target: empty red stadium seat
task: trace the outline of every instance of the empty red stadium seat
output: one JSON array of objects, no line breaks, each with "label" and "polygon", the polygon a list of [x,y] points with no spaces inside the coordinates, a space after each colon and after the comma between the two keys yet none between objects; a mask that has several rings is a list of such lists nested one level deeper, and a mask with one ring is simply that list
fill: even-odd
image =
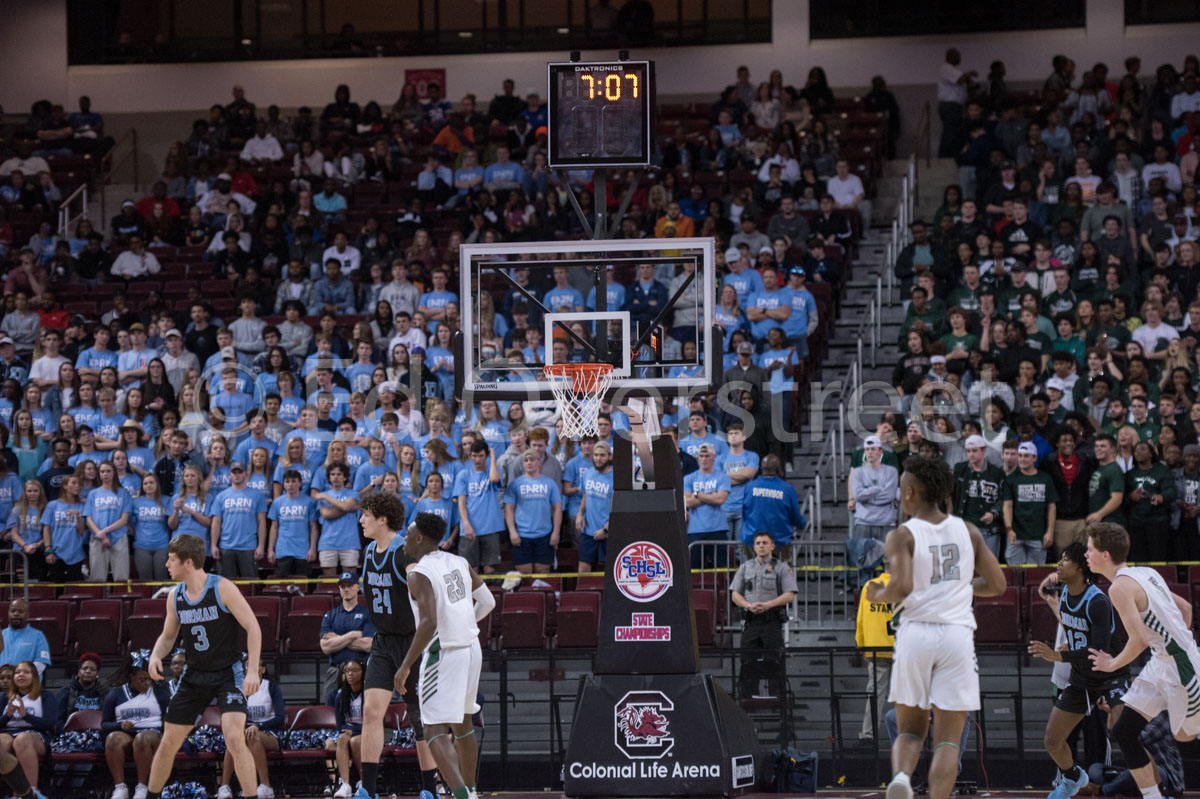
[{"label": "empty red stadium seat", "polygon": [[530,648],[544,648],[546,635],[545,602],[541,592],[531,591],[507,595],[504,608],[501,614],[500,646],[505,649]]},{"label": "empty red stadium seat", "polygon": [[126,618],[125,623],[129,645],[131,649],[148,649],[152,647],[161,631],[166,612],[166,599],[151,599],[135,599],[130,613]]},{"label": "empty red stadium seat", "polygon": [[715,631],[716,609],[715,595],[712,591],[704,589],[693,589],[693,603],[698,646],[711,647],[715,642]]},{"label": "empty red stadium seat", "polygon": [[293,653],[300,652],[320,652],[320,641],[322,625],[326,611],[294,611],[287,616],[286,632],[288,651]]},{"label": "empty red stadium seat", "polygon": [[[291,725],[290,730],[327,730],[332,732],[336,730],[336,717],[333,708],[323,705],[301,707],[297,710]],[[311,759],[315,756],[322,757],[327,750],[318,748],[306,750],[286,750],[282,753],[283,759]]]},{"label": "empty red stadium seat", "polygon": [[600,609],[600,594],[591,591],[566,592],[561,595],[557,616],[557,643],[559,647],[568,648],[574,647],[585,648],[594,648],[597,644],[598,624]]},{"label": "empty red stadium seat", "polygon": [[1030,622],[1030,639],[1044,642],[1053,646],[1055,641],[1059,622],[1052,609],[1044,602],[1039,602],[1031,605],[1029,614]]},{"label": "empty red stadium seat", "polygon": [[80,653],[89,651],[104,655],[120,654],[123,642],[123,609],[121,600],[109,599],[88,599],[82,601],[78,614],[74,617],[72,625],[75,631],[76,652]]},{"label": "empty red stadium seat", "polygon": [[338,604],[335,597],[328,595],[313,595],[309,596],[300,595],[292,597],[290,608],[290,613],[319,613],[323,615]]},{"label": "empty red stadium seat", "polygon": [[262,652],[273,652],[277,650],[280,637],[281,601],[278,596],[259,595],[247,597],[247,601],[259,622],[260,629],[262,633]]},{"label": "empty red stadium seat", "polygon": [[[65,733],[76,732],[84,732],[101,729],[101,710],[81,710],[70,713],[61,731]],[[104,752],[55,752],[53,758],[56,763],[100,763],[104,761]]]},{"label": "empty red stadium seat", "polygon": [[70,614],[70,602],[63,600],[43,600],[31,604],[29,624],[43,633],[47,639],[52,656],[62,656],[66,650],[66,639]]},{"label": "empty red stadium seat", "polygon": [[1017,588],[1013,587],[1006,589],[1002,595],[995,597],[980,597],[975,600],[975,613],[977,621],[976,641],[988,643],[1015,643],[1021,639],[1021,617]]}]

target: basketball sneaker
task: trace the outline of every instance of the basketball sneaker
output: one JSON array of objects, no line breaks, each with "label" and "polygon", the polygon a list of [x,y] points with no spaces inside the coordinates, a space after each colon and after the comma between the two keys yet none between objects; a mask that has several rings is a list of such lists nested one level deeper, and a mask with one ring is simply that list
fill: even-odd
[{"label": "basketball sneaker", "polygon": [[360,784],[358,787],[357,792],[353,795],[352,799],[379,799],[378,794],[373,796]]},{"label": "basketball sneaker", "polygon": [[1070,779],[1066,774],[1062,775],[1059,782],[1049,794],[1048,799],[1070,799],[1089,783],[1089,779],[1088,774],[1082,769],[1077,766],[1075,767],[1081,775],[1075,780]]},{"label": "basketball sneaker", "polygon": [[353,789],[350,784],[344,781],[340,781],[339,787],[337,789],[332,795],[336,799],[349,799],[353,793]]},{"label": "basketball sneaker", "polygon": [[913,799],[913,791],[909,775],[903,772],[897,772],[888,785],[886,791],[886,799]]},{"label": "basketball sneaker", "polygon": [[229,785],[220,785],[216,795],[218,799],[233,799],[233,793]]},{"label": "basketball sneaker", "polygon": [[427,790],[422,790],[419,795],[418,799],[436,799],[433,793]]},{"label": "basketball sneaker", "polygon": [[124,783],[119,783],[114,786],[110,799],[129,799],[129,791],[127,785]]}]

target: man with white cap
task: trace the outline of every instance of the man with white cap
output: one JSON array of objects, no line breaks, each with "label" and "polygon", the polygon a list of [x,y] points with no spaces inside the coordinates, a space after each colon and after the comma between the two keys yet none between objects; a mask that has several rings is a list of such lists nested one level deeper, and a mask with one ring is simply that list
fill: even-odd
[{"label": "man with white cap", "polygon": [[738,305],[743,308],[748,307],[748,300],[753,293],[763,291],[764,287],[762,277],[756,270],[750,269],[749,258],[737,247],[729,247],[724,254],[729,271],[721,281],[722,288],[726,285],[732,285],[737,293]]},{"label": "man with white cap", "polygon": [[177,395],[181,390],[188,371],[192,369],[200,370],[199,360],[196,354],[184,348],[183,334],[178,329],[172,328],[164,333],[165,346],[159,357],[163,362],[167,378]]},{"label": "man with white cap", "polygon": [[[683,489],[688,518],[688,544],[705,541],[721,541],[729,537],[728,524],[722,508],[731,490],[730,478],[721,470],[715,468],[717,451],[712,443],[705,442],[699,445],[695,456],[700,468],[683,477]],[[705,558],[704,546],[691,549],[691,568],[703,568]],[[713,550],[715,566],[724,566],[724,546]]]},{"label": "man with white cap", "polygon": [[967,460],[956,465],[954,469],[956,488],[951,512],[976,526],[980,531],[988,548],[999,558],[1003,540],[1001,490],[1005,480],[1005,473],[999,467],[987,462],[987,442],[980,434],[967,437],[965,444]]},{"label": "man with white cap", "polygon": [[1019,469],[1005,480],[1002,494],[1004,523],[1007,537],[1006,561],[1009,566],[1045,564],[1045,549],[1053,544],[1058,495],[1051,477],[1037,469],[1038,455],[1037,445],[1030,441],[1023,441],[1017,447]]},{"label": "man with white cap", "polygon": [[869,538],[884,541],[888,532],[896,523],[896,501],[898,497],[899,471],[893,466],[882,463],[883,445],[879,436],[871,435],[864,440],[864,461],[862,466],[851,473],[851,489],[855,504],[851,537],[856,539]]}]

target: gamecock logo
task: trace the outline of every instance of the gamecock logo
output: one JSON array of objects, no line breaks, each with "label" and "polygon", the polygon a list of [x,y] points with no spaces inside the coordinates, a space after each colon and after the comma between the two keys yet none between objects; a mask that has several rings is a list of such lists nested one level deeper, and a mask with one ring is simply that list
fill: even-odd
[{"label": "gamecock logo", "polygon": [[615,725],[615,745],[630,759],[659,759],[670,753],[676,739],[669,735],[670,723],[666,714],[674,710],[673,702],[661,691],[635,691],[627,693],[614,707]]}]

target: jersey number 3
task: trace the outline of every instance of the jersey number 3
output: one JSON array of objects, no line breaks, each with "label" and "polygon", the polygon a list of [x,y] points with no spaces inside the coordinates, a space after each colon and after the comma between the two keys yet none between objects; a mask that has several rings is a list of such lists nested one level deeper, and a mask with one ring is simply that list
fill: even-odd
[{"label": "jersey number 3", "polygon": [[197,652],[206,651],[210,645],[207,635],[206,628],[202,625],[197,625],[192,627],[192,633],[196,639],[194,647]]},{"label": "jersey number 3", "polygon": [[945,581],[956,581],[960,579],[959,565],[960,555],[958,544],[944,544],[939,546],[933,545],[928,547],[933,559],[933,567],[930,581],[931,585]]}]

